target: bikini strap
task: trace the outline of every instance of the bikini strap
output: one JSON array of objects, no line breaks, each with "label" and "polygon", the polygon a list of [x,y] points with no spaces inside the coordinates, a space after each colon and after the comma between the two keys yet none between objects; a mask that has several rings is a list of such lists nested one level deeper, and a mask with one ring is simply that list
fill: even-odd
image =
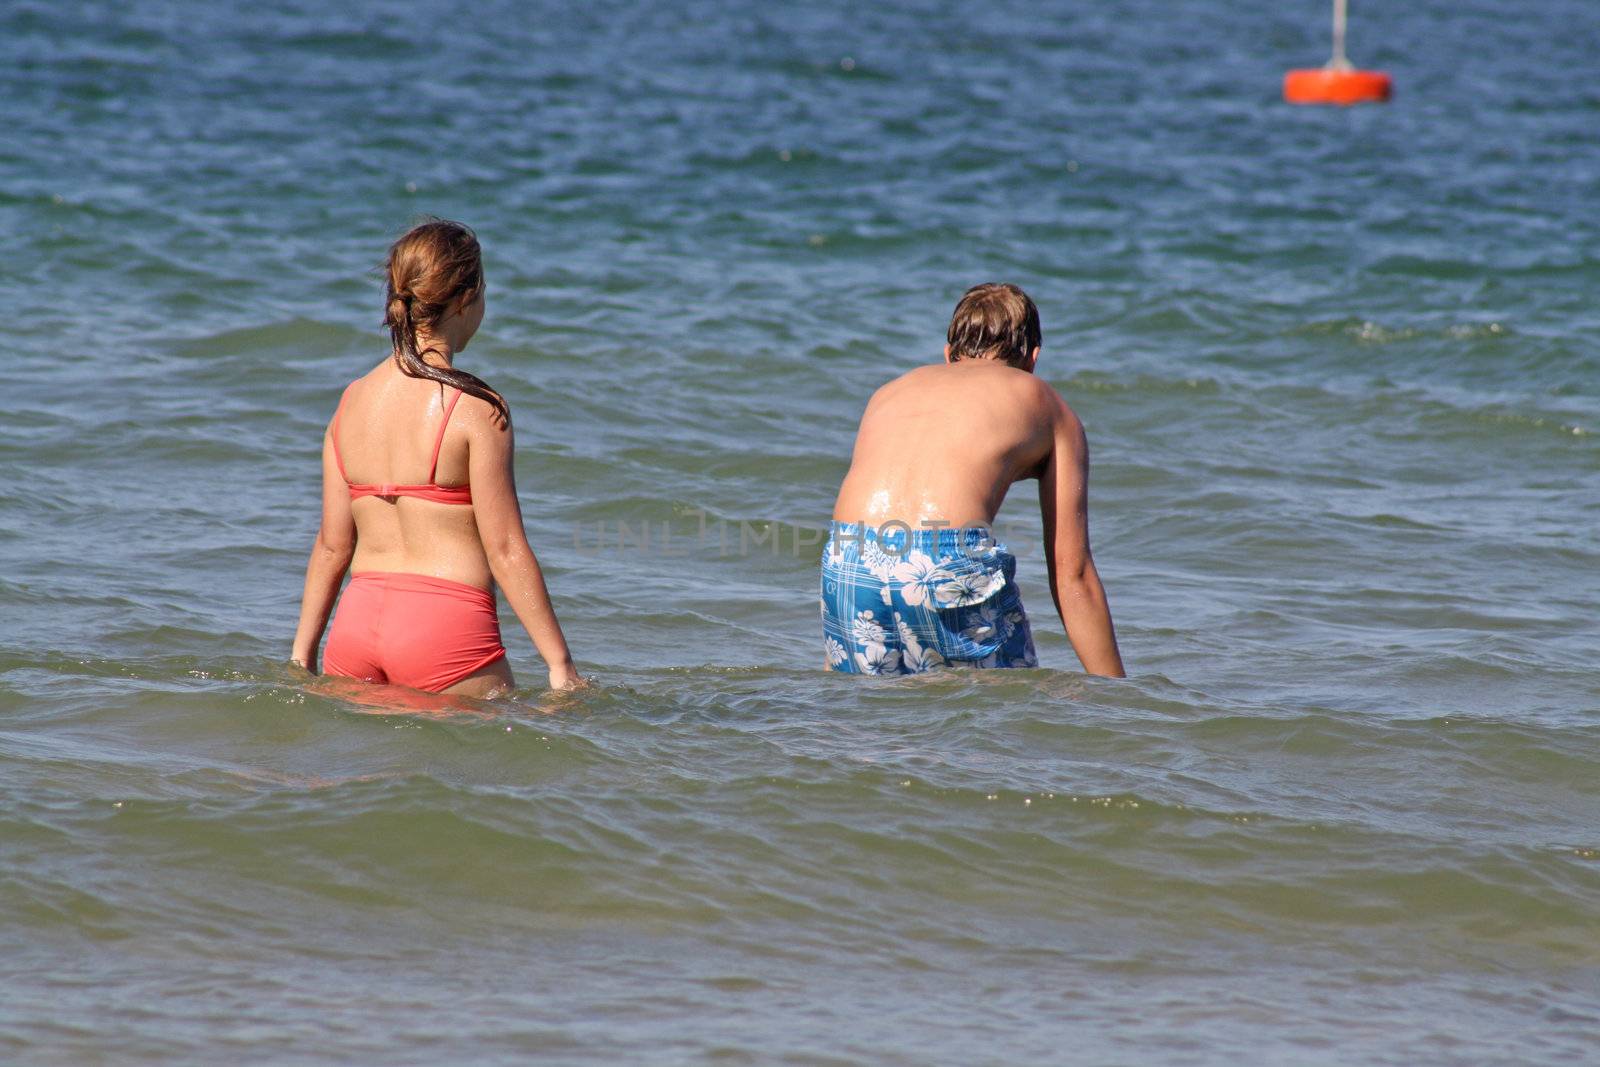
[{"label": "bikini strap", "polygon": [[462,394],[461,390],[457,389],[445,404],[444,415],[433,450],[429,478],[429,484],[436,484],[437,463],[448,424],[454,409]]},{"label": "bikini strap", "polygon": [[342,478],[349,484],[350,480],[345,470],[337,439],[340,414],[350,386],[346,386],[346,390],[342,393],[331,422],[330,431],[330,438],[337,467]]}]

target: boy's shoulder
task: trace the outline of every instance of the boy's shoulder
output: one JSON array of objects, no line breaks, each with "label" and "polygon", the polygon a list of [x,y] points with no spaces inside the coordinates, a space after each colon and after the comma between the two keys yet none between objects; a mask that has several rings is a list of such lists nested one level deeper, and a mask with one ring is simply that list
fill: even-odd
[{"label": "boy's shoulder", "polygon": [[873,404],[926,397],[970,395],[976,388],[989,397],[1001,396],[1006,403],[1035,409],[1041,415],[1065,404],[1059,393],[1048,383],[1033,374],[1004,364],[995,363],[984,366],[929,364],[914,368],[889,381],[875,391],[872,397]]},{"label": "boy's shoulder", "polygon": [[985,389],[1004,389],[1027,395],[1058,396],[1054,388],[1034,374],[1002,363],[985,360],[957,364],[935,363],[915,367],[888,382],[881,390],[895,390],[967,388],[981,381]]},{"label": "boy's shoulder", "polygon": [[[981,365],[961,364],[957,365],[937,364],[919,368],[897,379],[911,387],[962,392],[980,389],[989,395],[1003,397],[1005,403],[1026,409],[1037,417],[1053,417],[1057,411],[1067,407],[1064,398],[1051,384],[1034,373],[996,362],[983,361]],[[920,374],[921,378],[914,383],[910,379]]]}]

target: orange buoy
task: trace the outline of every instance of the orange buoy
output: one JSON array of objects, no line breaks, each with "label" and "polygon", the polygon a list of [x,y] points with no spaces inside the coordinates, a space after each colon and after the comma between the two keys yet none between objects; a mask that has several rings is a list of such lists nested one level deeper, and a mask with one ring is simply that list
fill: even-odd
[{"label": "orange buoy", "polygon": [[1358,70],[1352,65],[1345,54],[1346,0],[1333,0],[1333,51],[1329,62],[1322,68],[1290,70],[1284,77],[1283,98],[1292,104],[1324,104],[1347,105],[1388,101],[1392,94],[1392,78],[1385,72]]},{"label": "orange buoy", "polygon": [[1322,104],[1345,105],[1388,101],[1392,93],[1392,81],[1388,73],[1351,69],[1318,68],[1291,70],[1285,76],[1283,86],[1284,100],[1296,104]]}]

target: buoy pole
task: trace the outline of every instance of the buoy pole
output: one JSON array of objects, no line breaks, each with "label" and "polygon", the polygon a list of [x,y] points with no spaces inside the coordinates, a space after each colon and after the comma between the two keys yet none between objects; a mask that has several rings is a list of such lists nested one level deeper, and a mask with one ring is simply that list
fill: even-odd
[{"label": "buoy pole", "polygon": [[1355,69],[1346,56],[1345,43],[1347,16],[1347,0],[1333,0],[1332,33],[1333,48],[1331,57],[1326,69],[1344,71]]},{"label": "buoy pole", "polygon": [[1283,90],[1284,100],[1297,104],[1350,104],[1388,101],[1392,92],[1392,80],[1385,72],[1357,70],[1346,55],[1347,0],[1332,0],[1332,52],[1328,61],[1322,68],[1290,70],[1285,76]]}]

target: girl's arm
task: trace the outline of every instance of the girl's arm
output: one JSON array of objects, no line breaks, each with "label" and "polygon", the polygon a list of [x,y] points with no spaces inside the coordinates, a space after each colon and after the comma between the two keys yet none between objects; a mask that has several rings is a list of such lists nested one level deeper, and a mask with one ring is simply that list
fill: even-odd
[{"label": "girl's arm", "polygon": [[325,435],[323,453],[323,494],[321,522],[307,567],[299,622],[291,652],[291,661],[314,673],[318,665],[318,651],[324,630],[355,548],[356,532],[351,513],[348,487],[338,469],[333,455],[330,429]]},{"label": "girl's arm", "polygon": [[581,683],[551,603],[541,568],[527,540],[514,483],[513,465],[514,443],[510,421],[500,422],[483,401],[471,400],[474,417],[469,422],[469,472],[475,520],[492,574],[547,666],[551,688],[566,689]]}]

